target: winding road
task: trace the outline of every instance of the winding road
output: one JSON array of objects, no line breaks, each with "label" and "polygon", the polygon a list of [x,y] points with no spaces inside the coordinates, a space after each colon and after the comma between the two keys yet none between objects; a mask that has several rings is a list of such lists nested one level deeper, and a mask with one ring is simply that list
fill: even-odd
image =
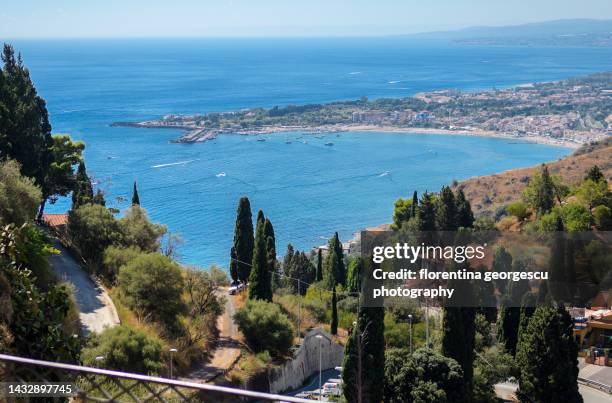
[{"label": "winding road", "polygon": [[49,256],[49,262],[53,270],[61,281],[70,283],[74,286],[76,302],[80,312],[79,317],[81,322],[83,333],[86,335],[92,332],[97,333],[102,332],[105,328],[115,326],[120,323],[116,309],[110,297],[106,291],[98,282],[94,281],[69,253],[59,241],[55,238],[53,246],[61,253]]}]

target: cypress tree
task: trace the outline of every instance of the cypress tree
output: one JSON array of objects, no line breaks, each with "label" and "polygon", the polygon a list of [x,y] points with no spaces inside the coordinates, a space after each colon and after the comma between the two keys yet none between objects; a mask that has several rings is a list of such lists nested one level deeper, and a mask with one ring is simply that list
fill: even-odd
[{"label": "cypress tree", "polygon": [[457,221],[457,208],[455,198],[452,191],[449,187],[445,186],[441,189],[436,205],[436,210],[435,214],[436,220],[436,229],[444,231],[454,231],[458,228]]},{"label": "cypress tree", "polygon": [[132,205],[136,205],[140,206],[139,194],[138,192],[136,180],[133,184],[132,204]]},{"label": "cypress tree", "polygon": [[86,204],[92,204],[94,196],[93,191],[90,179],[87,174],[85,164],[82,160],[78,167],[75,180],[75,185],[72,196],[72,210],[75,210],[80,207]]},{"label": "cypress tree", "polygon": [[326,257],[325,276],[327,283],[327,287],[330,289],[337,284],[346,285],[346,274],[342,245],[339,239],[337,231],[328,243],[328,252]]},{"label": "cypress tree", "polygon": [[521,316],[520,309],[519,307],[512,306],[508,297],[506,296],[502,303],[500,314],[497,325],[497,336],[498,340],[505,348],[508,353],[514,356],[516,353],[516,348],[518,340],[518,333]]},{"label": "cypress tree", "polygon": [[413,193],[411,208],[411,218],[413,218],[417,217],[418,211],[418,195],[416,189]]},{"label": "cypress tree", "polygon": [[271,301],[271,284],[268,275],[268,250],[269,244],[266,239],[264,230],[265,224],[265,219],[262,211],[259,209],[257,220],[251,271],[249,277],[249,299],[258,299]]},{"label": "cypress tree", "polygon": [[230,275],[233,281],[237,281],[238,279],[238,274],[237,259],[235,247],[232,247],[230,253],[230,268],[229,266],[230,271]]},{"label": "cypress tree", "polygon": [[233,248],[235,249],[236,268],[238,279],[244,283],[248,280],[251,269],[250,265],[253,259],[254,241],[253,226],[251,209],[248,197],[242,197],[239,202],[237,210],[237,214],[234,232]]},{"label": "cypress tree", "polygon": [[331,320],[330,333],[333,335],[337,335],[338,322],[337,305],[337,301],[336,288],[334,285],[332,293],[331,310],[332,310],[331,315]]},{"label": "cypress tree", "polygon": [[566,260],[566,246],[565,237],[563,233],[564,229],[563,221],[560,216],[557,216],[556,227],[556,231],[552,233],[551,246],[549,265],[549,292],[554,301],[559,302],[567,302],[569,298],[567,285]]},{"label": "cypress tree", "polygon": [[359,255],[351,260],[349,266],[347,274],[347,281],[346,286],[348,291],[352,293],[361,292],[361,276],[363,272],[363,260]]},{"label": "cypress tree", "polygon": [[319,247],[317,254],[317,262],[315,276],[315,281],[318,282],[322,280],[323,280],[323,267],[322,252],[320,248]]},{"label": "cypress tree", "polygon": [[[512,265],[512,257],[503,246],[497,246],[494,252],[492,266],[492,271],[499,273],[511,271]],[[508,282],[507,280],[495,280],[494,283],[502,295],[506,294],[506,290]]]},{"label": "cypress tree", "polygon": [[457,212],[457,226],[465,228],[473,228],[474,219],[474,215],[472,211],[470,202],[466,198],[463,189],[460,188],[457,192],[456,200]]},{"label": "cypress tree", "polygon": [[266,254],[267,264],[264,278],[266,287],[262,286],[262,290],[264,291],[264,299],[272,301],[272,277],[276,270],[276,249],[274,229],[270,220],[266,218],[264,225],[264,234],[266,241]]},{"label": "cypress tree", "polygon": [[577,379],[578,375],[578,363],[577,358],[578,348],[573,338],[573,321],[565,309],[561,307],[540,306],[535,311],[521,337],[521,342],[517,349],[517,361],[520,372],[519,389],[518,394],[521,401],[550,402],[557,402],[561,401],[570,403],[583,401],[578,389]]},{"label": "cypress tree", "polygon": [[384,365],[385,361],[384,348],[384,307],[365,307],[360,309],[357,322],[357,326],[352,332],[345,347],[343,365],[342,378],[344,383],[343,392],[347,402],[370,403],[381,402],[383,394],[384,380]]},{"label": "cypress tree", "polygon": [[432,197],[433,196],[426,191],[422,196],[419,206],[418,212],[419,231],[436,231],[436,217],[435,219],[436,212]]},{"label": "cypress tree", "polygon": [[[536,309],[537,295],[529,291],[524,297],[521,304],[519,325],[517,341],[517,347],[524,343],[524,338],[526,337],[526,333],[530,320],[534,313]],[[519,359],[517,351],[517,359]]]}]

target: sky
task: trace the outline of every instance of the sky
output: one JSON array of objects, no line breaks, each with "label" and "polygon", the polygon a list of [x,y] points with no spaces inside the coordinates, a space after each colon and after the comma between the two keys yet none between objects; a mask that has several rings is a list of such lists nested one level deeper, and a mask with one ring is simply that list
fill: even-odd
[{"label": "sky", "polygon": [[481,25],[499,26],[569,18],[585,18],[612,19],[612,0],[164,0],[0,0],[0,38],[97,38],[148,37],[254,37],[283,36],[369,36],[449,30]]}]

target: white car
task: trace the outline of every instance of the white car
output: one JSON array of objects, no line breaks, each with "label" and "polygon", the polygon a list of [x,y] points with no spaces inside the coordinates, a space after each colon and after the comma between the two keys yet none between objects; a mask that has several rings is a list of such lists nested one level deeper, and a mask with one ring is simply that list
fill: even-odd
[{"label": "white car", "polygon": [[228,293],[230,295],[235,295],[237,293],[238,289],[238,287],[237,286],[233,286],[229,288]]}]

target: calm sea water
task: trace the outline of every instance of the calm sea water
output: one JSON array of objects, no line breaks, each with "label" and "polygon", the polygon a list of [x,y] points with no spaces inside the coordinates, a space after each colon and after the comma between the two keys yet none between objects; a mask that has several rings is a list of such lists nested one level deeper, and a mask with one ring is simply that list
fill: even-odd
[{"label": "calm sea water", "polygon": [[[408,96],[419,91],[447,88],[473,89],[558,79],[610,69],[612,55],[608,49],[554,48],[469,47],[437,43],[417,43],[399,39],[373,39],[216,40],[14,41],[14,45],[22,52],[40,94],[47,100],[55,133],[67,133],[87,143],[86,157],[89,172],[106,192],[110,204],[124,209],[128,205],[118,197],[130,198],[132,181],[139,182],[141,202],[154,220],[168,224],[170,230],[183,236],[182,261],[205,266],[214,262],[227,267],[237,201],[241,195],[249,195],[254,213],[261,207],[274,223],[280,253],[288,241],[301,249],[320,244],[336,230],[345,241],[359,228],[390,221],[394,200],[418,190],[436,190],[453,180],[491,173],[559,158],[570,151],[557,147],[515,143],[500,139],[372,133],[351,133],[298,140],[299,134],[268,136],[266,143],[242,136],[226,136],[204,144],[169,144],[169,140],[178,136],[179,131],[110,127],[111,122],[155,118],[166,114],[232,110],[247,107],[311,103],[343,99]],[[70,206],[64,199],[47,210],[61,212]],[[332,140],[334,147],[323,146]]]}]

